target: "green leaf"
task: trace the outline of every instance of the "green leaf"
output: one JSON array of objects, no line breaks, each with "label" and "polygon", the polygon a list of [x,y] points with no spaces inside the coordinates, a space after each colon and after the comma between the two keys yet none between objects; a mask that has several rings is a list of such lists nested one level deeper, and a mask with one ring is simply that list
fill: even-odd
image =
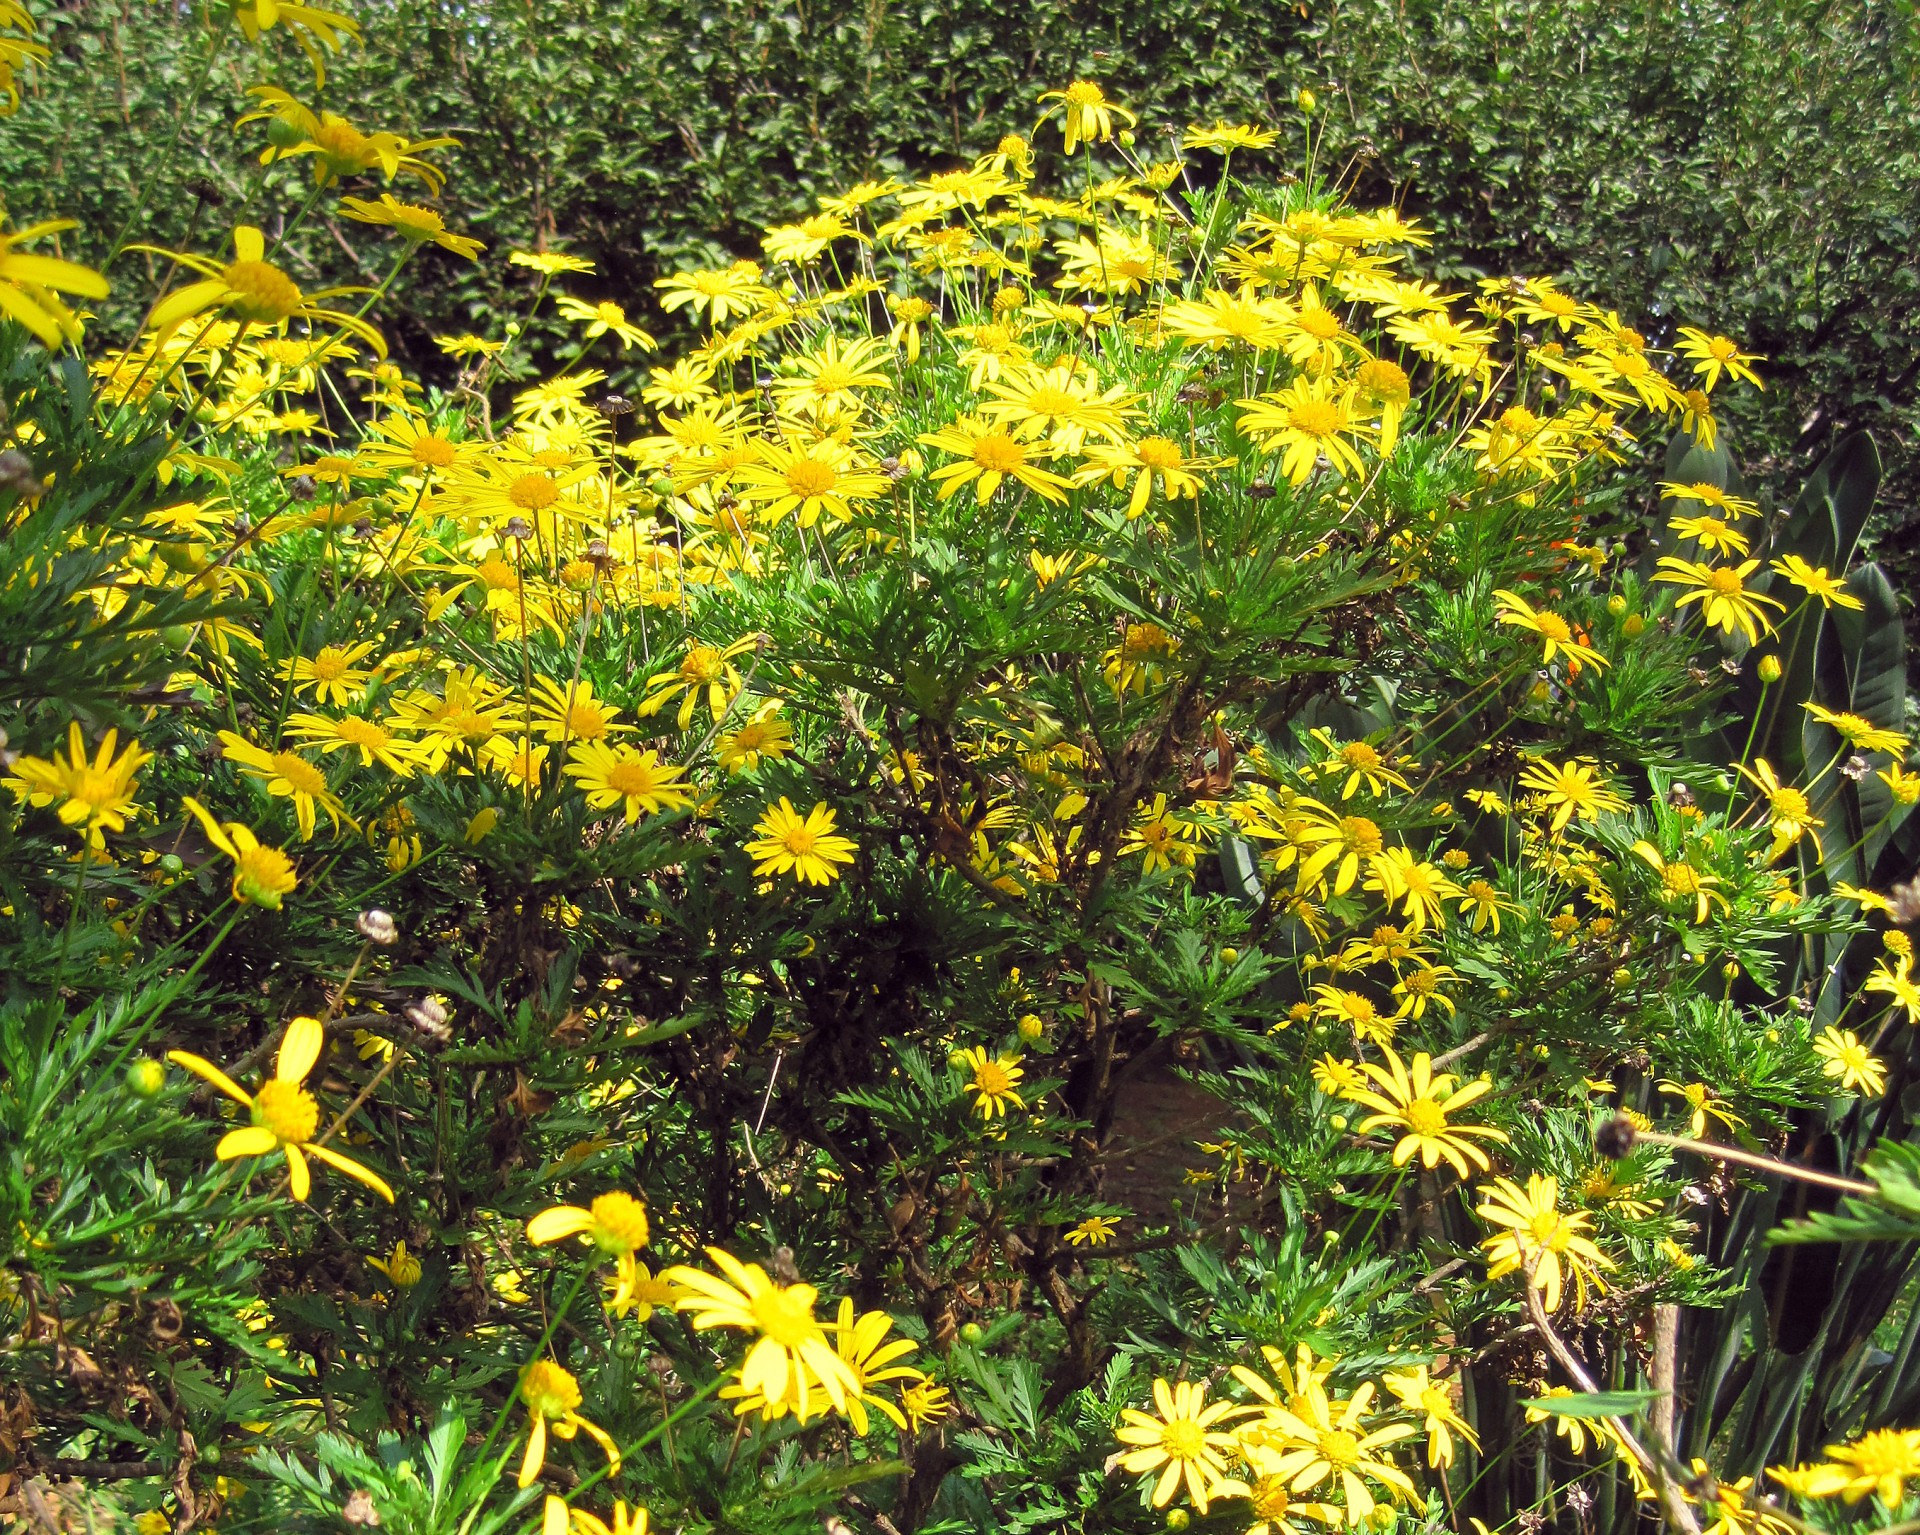
[{"label": "green leaf", "polygon": [[1631,1416],[1637,1414],[1665,1393],[1652,1390],[1621,1390],[1547,1397],[1525,1400],[1520,1404],[1527,1409],[1540,1411],[1552,1416],[1585,1420]]}]

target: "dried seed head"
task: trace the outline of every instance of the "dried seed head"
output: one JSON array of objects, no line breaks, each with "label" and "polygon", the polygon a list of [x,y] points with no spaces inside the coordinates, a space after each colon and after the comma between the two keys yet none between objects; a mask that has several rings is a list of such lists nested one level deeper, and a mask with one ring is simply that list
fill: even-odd
[{"label": "dried seed head", "polygon": [[452,1037],[445,1008],[431,996],[422,998],[406,1007],[404,1014],[420,1033],[433,1043],[444,1044]]},{"label": "dried seed head", "polygon": [[381,909],[368,909],[360,913],[356,922],[357,929],[369,942],[383,947],[392,945],[397,939],[397,929],[391,915]]},{"label": "dried seed head", "polygon": [[1595,1136],[1596,1151],[1602,1156],[1611,1160],[1619,1160],[1629,1155],[1634,1145],[1637,1131],[1633,1123],[1626,1115],[1620,1114],[1598,1127]]},{"label": "dried seed head", "polygon": [[523,517],[517,515],[509,519],[505,529],[506,536],[514,539],[523,541],[533,536],[533,529],[531,524]]},{"label": "dried seed head", "polygon": [[633,413],[636,408],[633,401],[625,396],[615,393],[604,397],[595,408],[610,420]]},{"label": "dried seed head", "polygon": [[17,450],[0,451],[0,494],[13,494],[25,499],[32,499],[44,494],[47,484],[38,478],[29,459]]}]

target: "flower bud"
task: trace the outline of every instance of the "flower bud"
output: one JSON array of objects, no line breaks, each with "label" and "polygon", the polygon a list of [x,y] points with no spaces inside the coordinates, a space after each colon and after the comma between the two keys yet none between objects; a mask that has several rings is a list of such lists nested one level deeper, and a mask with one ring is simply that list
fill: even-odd
[{"label": "flower bud", "polygon": [[1610,614],[1616,617],[1620,617],[1626,613],[1628,606],[1626,598],[1618,592],[1608,598],[1607,609]]},{"label": "flower bud", "polygon": [[959,1336],[960,1340],[970,1346],[977,1346],[985,1339],[985,1331],[978,1322],[968,1322],[959,1329]]},{"label": "flower bud", "polygon": [[1031,1042],[1037,1041],[1043,1037],[1045,1025],[1041,1018],[1033,1014],[1026,1014],[1018,1020],[1017,1028],[1021,1039]]},{"label": "flower bud", "polygon": [[1297,92],[1296,101],[1299,108],[1303,113],[1310,113],[1314,111],[1317,104],[1314,92],[1310,88],[1302,87]]},{"label": "flower bud", "polygon": [[1625,967],[1618,967],[1612,973],[1611,979],[1614,987],[1623,989],[1631,984],[1633,980],[1633,972]]},{"label": "flower bud", "polygon": [[1778,655],[1770,655],[1761,658],[1757,666],[1757,673],[1762,683],[1770,685],[1780,680],[1782,673],[1782,666]]},{"label": "flower bud", "polygon": [[1231,947],[1223,947],[1220,952],[1220,956],[1223,962],[1229,964],[1236,963],[1239,957],[1238,949]]},{"label": "flower bud", "polygon": [[1329,1121],[1330,1125],[1336,1132],[1344,1132],[1347,1128],[1349,1123],[1348,1116],[1341,1114],[1334,1114]]},{"label": "flower bud", "polygon": [[1135,142],[1135,135],[1132,130],[1123,129],[1118,135],[1119,142],[1123,148],[1131,148]]},{"label": "flower bud", "polygon": [[131,1062],[126,1069],[126,1085],[129,1092],[140,1099],[151,1099],[161,1091],[165,1084],[166,1070],[163,1062],[153,1057],[142,1057]]},{"label": "flower bud", "polygon": [[1186,1530],[1190,1523],[1190,1516],[1184,1508],[1175,1507],[1168,1510],[1164,1518],[1166,1530],[1177,1532]]},{"label": "flower bud", "polygon": [[1623,635],[1629,639],[1636,638],[1645,631],[1646,621],[1640,614],[1631,614],[1624,621],[1621,627]]}]

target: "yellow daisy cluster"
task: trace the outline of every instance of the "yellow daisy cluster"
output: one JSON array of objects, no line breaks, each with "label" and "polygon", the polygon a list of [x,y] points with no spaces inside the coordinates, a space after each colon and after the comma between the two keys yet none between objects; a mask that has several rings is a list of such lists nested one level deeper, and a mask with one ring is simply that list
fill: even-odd
[{"label": "yellow daisy cluster", "polygon": [[1426,1362],[1360,1382],[1344,1397],[1328,1386],[1340,1363],[1301,1344],[1291,1362],[1280,1349],[1262,1346],[1264,1372],[1240,1363],[1230,1373],[1252,1400],[1208,1400],[1207,1388],[1197,1382],[1156,1380],[1153,1387],[1154,1412],[1124,1409],[1114,1469],[1142,1477],[1142,1490],[1153,1507],[1164,1508],[1181,1494],[1204,1516],[1215,1502],[1244,1502],[1253,1527],[1285,1531],[1297,1519],[1334,1529],[1368,1527],[1378,1508],[1419,1503],[1414,1480],[1394,1459],[1394,1446],[1424,1434],[1428,1466],[1441,1469],[1453,1463],[1457,1438],[1477,1447],[1477,1436],[1460,1415],[1457,1397]]}]

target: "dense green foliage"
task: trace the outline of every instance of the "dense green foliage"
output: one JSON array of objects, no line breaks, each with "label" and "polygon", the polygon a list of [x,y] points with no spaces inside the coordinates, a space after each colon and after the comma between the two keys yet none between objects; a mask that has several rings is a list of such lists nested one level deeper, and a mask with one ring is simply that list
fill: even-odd
[{"label": "dense green foliage", "polygon": [[[1200,0],[1174,7],[1092,0],[1029,8],[950,0],[908,6],[557,0],[476,5],[398,0],[331,76],[327,103],[370,126],[462,133],[450,219],[497,244],[565,243],[598,259],[608,294],[633,306],[659,273],[724,255],[756,255],[759,229],[864,174],[943,166],[999,132],[1025,130],[1037,90],[1080,73],[1100,78],[1142,111],[1142,144],[1165,126],[1222,115],[1283,122],[1299,84],[1322,92],[1331,164],[1348,166],[1366,199],[1393,199],[1438,227],[1435,270],[1448,277],[1509,270],[1555,271],[1656,338],[1670,314],[1743,337],[1770,358],[1770,389],[1732,423],[1742,458],[1777,493],[1851,427],[1872,428],[1887,460],[1889,514],[1877,527],[1899,587],[1912,585],[1920,340],[1920,48],[1911,7],[1886,0],[1515,3],[1458,0],[1352,0],[1343,4]],[[194,188],[239,194],[231,132],[252,62],[232,55],[199,90],[193,34],[164,6],[54,7],[35,2],[56,53],[79,65],[0,129],[0,185],[15,217],[81,216],[77,254],[94,257],[143,201],[161,240],[213,225]],[[473,327],[519,273],[434,266],[409,275],[395,339],[414,361],[446,371],[428,335]],[[336,276],[355,273],[361,233],[315,225],[303,255]]]}]

